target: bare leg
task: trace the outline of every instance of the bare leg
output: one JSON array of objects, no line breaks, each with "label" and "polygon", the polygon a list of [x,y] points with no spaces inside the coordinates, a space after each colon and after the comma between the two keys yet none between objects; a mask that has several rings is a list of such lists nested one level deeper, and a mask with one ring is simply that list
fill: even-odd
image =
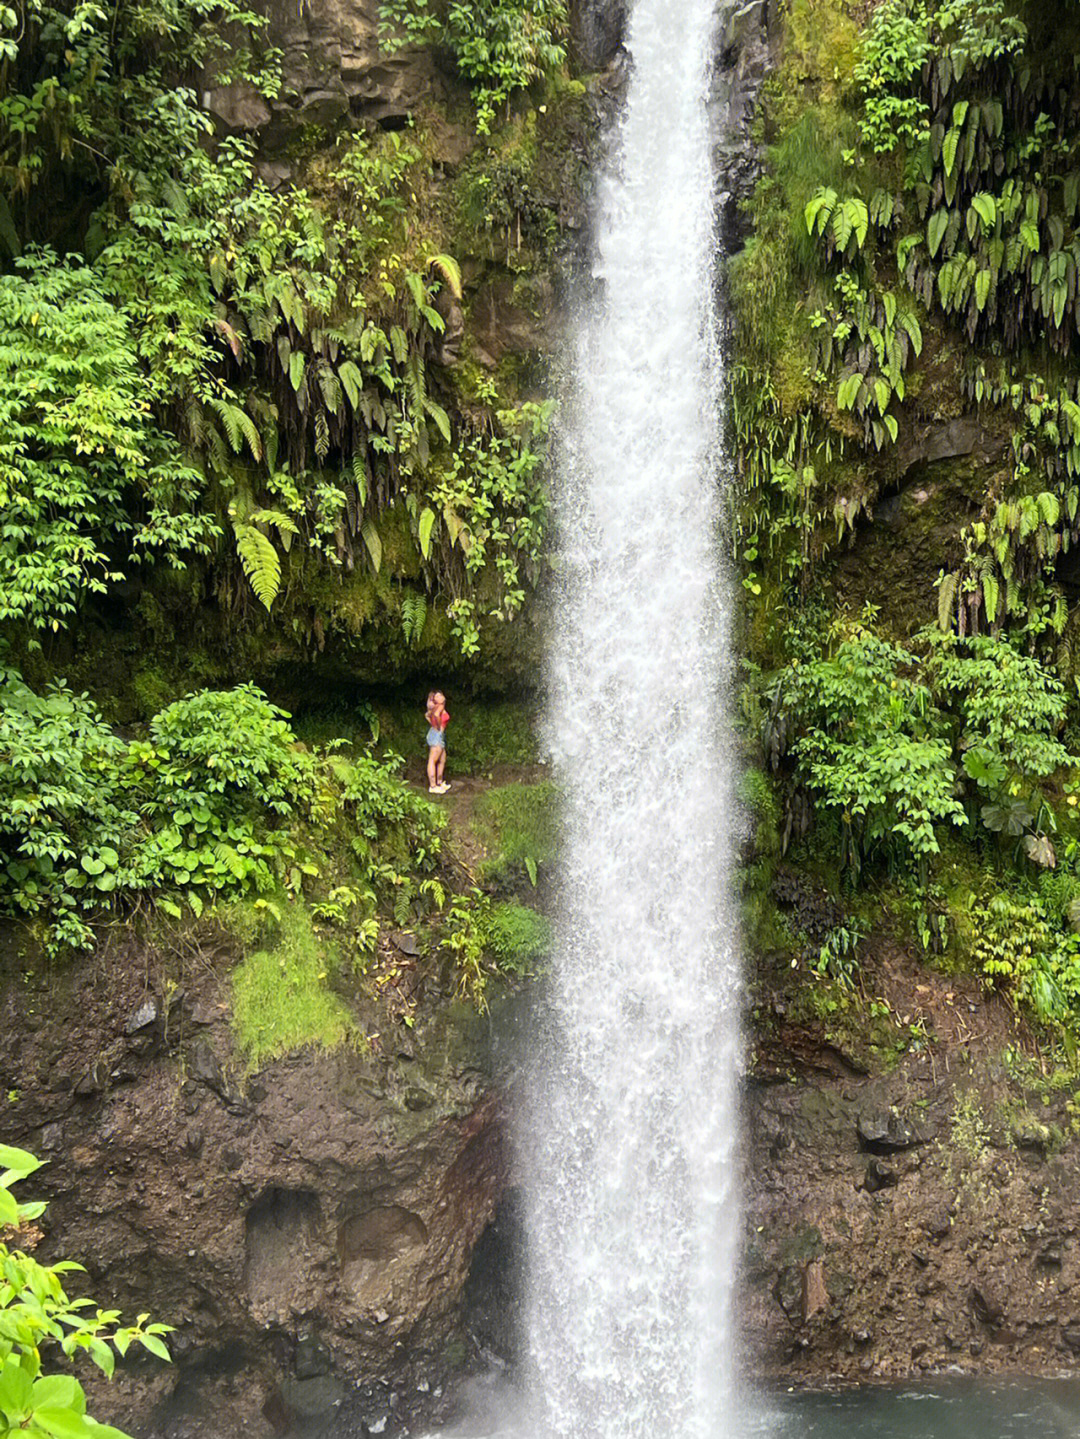
[{"label": "bare leg", "polygon": [[439,782],[438,776],[439,772],[439,765],[438,756],[445,752],[442,746],[430,745],[427,766],[427,774],[430,788],[435,788]]},{"label": "bare leg", "polygon": [[437,783],[441,786],[444,782],[444,774],[446,759],[446,750],[444,746],[438,748],[438,756],[436,761],[437,779]]}]

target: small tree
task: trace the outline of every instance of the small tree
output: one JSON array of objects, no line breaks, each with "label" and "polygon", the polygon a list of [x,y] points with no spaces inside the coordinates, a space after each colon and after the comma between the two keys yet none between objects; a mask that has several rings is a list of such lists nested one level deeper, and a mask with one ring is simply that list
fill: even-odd
[{"label": "small tree", "polygon": [[43,1163],[22,1149],[0,1145],[0,1439],[129,1439],[120,1429],[94,1421],[86,1412],[86,1398],[81,1384],[72,1376],[43,1373],[42,1352],[57,1345],[69,1359],[84,1351],[107,1376],[112,1377],[116,1354],[123,1356],[134,1342],[165,1361],[170,1357],[162,1336],[171,1326],[147,1322],[149,1315],[140,1315],[134,1326],[119,1327],[119,1311],[99,1309],[90,1298],[69,1298],[63,1286],[63,1275],[83,1270],[81,1265],[67,1260],[46,1267],[21,1250],[9,1248],[8,1242],[24,1235],[47,1207],[43,1202],[19,1203],[10,1188],[39,1169]]}]

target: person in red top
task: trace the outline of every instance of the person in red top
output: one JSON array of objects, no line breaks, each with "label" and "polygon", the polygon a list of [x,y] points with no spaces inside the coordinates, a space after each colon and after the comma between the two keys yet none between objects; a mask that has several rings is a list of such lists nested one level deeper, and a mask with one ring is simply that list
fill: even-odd
[{"label": "person in red top", "polygon": [[445,696],[440,692],[430,692],[427,701],[426,717],[429,727],[427,737],[429,749],[427,772],[429,783],[429,794],[445,794],[451,785],[443,779],[446,759],[446,747],[445,730],[450,721],[446,706]]}]

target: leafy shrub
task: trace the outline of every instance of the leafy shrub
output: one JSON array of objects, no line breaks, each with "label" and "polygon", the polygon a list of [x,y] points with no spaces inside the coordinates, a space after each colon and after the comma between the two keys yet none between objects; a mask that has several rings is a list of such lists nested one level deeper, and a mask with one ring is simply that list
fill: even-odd
[{"label": "leafy shrub", "polygon": [[37,1171],[42,1163],[26,1151],[0,1144],[0,1269],[5,1279],[0,1288],[0,1429],[4,1434],[38,1436],[42,1439],[128,1439],[120,1430],[93,1420],[86,1412],[86,1398],[81,1384],[73,1376],[44,1373],[43,1353],[58,1349],[68,1360],[86,1354],[108,1378],[113,1375],[117,1354],[123,1357],[134,1343],[165,1361],[170,1357],[162,1336],[171,1326],[148,1322],[149,1315],[141,1315],[135,1325],[121,1327],[117,1310],[102,1310],[87,1298],[70,1299],[64,1288],[67,1274],[82,1270],[82,1265],[66,1260],[44,1266],[27,1253],[9,1247],[9,1240],[29,1233],[31,1224],[45,1212],[45,1203],[20,1203],[11,1192],[13,1186]]},{"label": "leafy shrub", "polygon": [[839,643],[835,653],[791,665],[784,682],[786,700],[801,731],[793,746],[800,778],[841,819],[842,859],[858,872],[865,856],[880,847],[895,861],[923,861],[940,850],[934,827],[945,822],[962,827],[968,819],[955,794],[956,771],[944,718],[926,685],[912,676],[917,657],[863,629]]},{"label": "leafy shrub", "polygon": [[[0,860],[5,878],[0,906],[9,913],[46,916],[56,943],[85,944],[91,934],[79,912],[108,902],[120,851],[139,828],[140,818],[119,780],[126,747],[105,724],[89,698],[73,694],[61,680],[52,684],[43,696],[32,691],[13,670],[0,671]],[[90,876],[80,865],[87,858],[95,869],[102,854],[106,856],[87,896],[79,896],[72,882]]]},{"label": "leafy shrub", "polygon": [[932,647],[927,671],[941,691],[955,698],[964,732],[965,764],[970,774],[973,760],[984,766],[996,763],[1027,780],[1046,777],[1076,762],[1056,736],[1066,722],[1067,700],[1063,684],[1035,657],[1021,652],[1006,636],[978,635],[962,641],[953,636],[930,633]]},{"label": "leafy shrub", "polygon": [[865,109],[860,124],[864,143],[879,154],[893,150],[899,142],[911,149],[929,126],[930,110],[915,84],[926,65],[946,51],[959,76],[1019,49],[1027,35],[1021,20],[1007,13],[1002,0],[946,0],[939,4],[916,0],[885,0],[871,11],[854,76],[863,93]]},{"label": "leafy shrub", "polygon": [[473,88],[477,111],[477,129],[482,135],[489,132],[498,106],[506,102],[511,94],[556,69],[566,58],[567,7],[563,0],[450,0],[444,7],[429,4],[429,0],[381,0],[383,47],[392,53],[409,43],[441,45],[450,51],[463,77]]},{"label": "leafy shrub", "polygon": [[879,153],[891,151],[900,142],[910,146],[917,141],[929,114],[929,108],[919,94],[912,93],[913,83],[932,53],[930,16],[923,0],[885,0],[872,11],[863,39],[855,77],[863,92],[865,110],[861,125],[863,141]]},{"label": "leafy shrub", "polygon": [[264,807],[283,817],[313,802],[315,795],[315,760],[299,747],[285,712],[270,704],[255,686],[248,684],[226,691],[203,691],[171,704],[151,721],[150,731],[159,762],[153,776],[163,804],[171,809],[179,805],[199,804],[228,807],[241,803]]},{"label": "leafy shrub", "polygon": [[1080,1016],[1080,935],[1053,926],[1041,901],[1033,893],[1004,891],[994,894],[984,907],[973,953],[974,963],[989,984],[1009,984],[1016,999],[1044,1024],[1070,1030]]},{"label": "leafy shrub", "polygon": [[546,917],[530,907],[510,901],[492,905],[487,922],[488,942],[500,968],[511,974],[526,973],[538,962],[550,953],[552,942],[552,927]]},{"label": "leafy shrub", "polygon": [[0,671],[0,864],[7,880],[0,909],[40,921],[50,946],[87,946],[93,938],[87,921],[107,907],[150,895],[177,917],[181,893],[197,915],[208,897],[274,889],[298,855],[294,840],[279,822],[311,809],[316,795],[314,759],[299,751],[282,713],[250,686],[231,692],[204,692],[168,707],[150,726],[159,743],[121,740],[108,729],[94,704],[57,681],[39,696],[14,671]]}]

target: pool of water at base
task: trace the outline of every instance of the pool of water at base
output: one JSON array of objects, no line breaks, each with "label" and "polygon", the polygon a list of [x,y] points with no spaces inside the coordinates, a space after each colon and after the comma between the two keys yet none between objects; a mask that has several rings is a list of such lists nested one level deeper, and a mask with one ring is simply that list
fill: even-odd
[{"label": "pool of water at base", "polygon": [[[892,1386],[868,1386],[831,1393],[760,1393],[743,1401],[741,1418],[717,1425],[716,1439],[1080,1439],[1080,1378],[1041,1380],[1020,1378],[994,1379],[950,1375],[916,1384]],[[516,1425],[510,1416],[515,1406],[503,1387],[479,1381],[467,1396],[469,1419],[426,1439],[535,1439],[526,1426]]]}]

